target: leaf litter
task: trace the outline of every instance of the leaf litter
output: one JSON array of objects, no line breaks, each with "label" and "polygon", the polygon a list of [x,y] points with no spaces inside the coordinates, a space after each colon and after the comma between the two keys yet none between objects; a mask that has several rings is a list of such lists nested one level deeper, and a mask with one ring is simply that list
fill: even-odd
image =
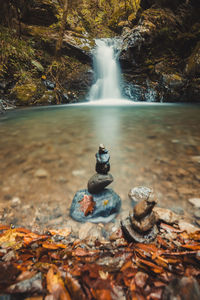
[{"label": "leaf litter", "polygon": [[112,234],[109,241],[99,240],[89,244],[87,240],[72,239],[70,229],[50,230],[44,234],[34,233],[24,228],[11,228],[0,224],[0,292],[5,295],[20,295],[21,299],[69,300],[94,299],[102,300],[117,299],[170,299],[169,295],[184,294],[185,299],[189,299],[192,292],[192,299],[199,299],[194,296],[199,297],[200,269],[200,231],[189,233],[181,231],[179,227],[160,223],[158,227],[159,233],[154,241],[149,244],[137,243],[127,243],[120,229],[116,230],[116,234]]}]

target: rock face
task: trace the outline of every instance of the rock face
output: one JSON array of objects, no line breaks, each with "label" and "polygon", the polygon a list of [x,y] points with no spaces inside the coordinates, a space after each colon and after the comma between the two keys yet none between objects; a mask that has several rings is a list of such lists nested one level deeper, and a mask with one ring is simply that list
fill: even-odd
[{"label": "rock face", "polygon": [[152,241],[156,236],[158,232],[158,229],[156,224],[157,220],[155,213],[154,214],[153,208],[157,202],[150,198],[145,199],[147,200],[143,200],[136,204],[133,210],[133,215],[129,216],[128,218],[121,222],[121,227],[125,237],[128,241],[133,242],[147,243]]}]

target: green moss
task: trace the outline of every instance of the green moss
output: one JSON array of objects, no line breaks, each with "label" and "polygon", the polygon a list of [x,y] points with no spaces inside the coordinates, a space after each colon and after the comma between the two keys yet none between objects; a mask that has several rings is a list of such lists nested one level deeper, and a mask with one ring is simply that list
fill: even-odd
[{"label": "green moss", "polygon": [[27,104],[31,101],[35,93],[36,93],[37,87],[34,83],[28,83],[26,84],[20,85],[16,85],[13,91],[15,94],[17,99],[22,105]]}]

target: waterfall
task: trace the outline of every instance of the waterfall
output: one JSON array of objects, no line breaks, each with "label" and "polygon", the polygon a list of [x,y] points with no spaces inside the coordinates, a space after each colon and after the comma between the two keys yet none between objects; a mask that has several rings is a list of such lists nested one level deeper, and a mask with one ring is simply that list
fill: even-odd
[{"label": "waterfall", "polygon": [[96,46],[93,53],[95,81],[91,88],[89,93],[89,97],[90,101],[101,99],[121,99],[121,90],[120,86],[121,82],[121,74],[118,62],[119,48],[119,40],[113,39],[99,39],[95,40]]}]

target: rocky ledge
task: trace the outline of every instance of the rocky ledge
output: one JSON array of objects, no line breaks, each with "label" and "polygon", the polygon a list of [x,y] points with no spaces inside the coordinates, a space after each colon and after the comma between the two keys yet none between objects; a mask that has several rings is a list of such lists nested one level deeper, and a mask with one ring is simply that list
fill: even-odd
[{"label": "rocky ledge", "polygon": [[122,68],[127,84],[124,88],[124,94],[136,101],[177,102],[199,102],[200,86],[200,38],[199,23],[200,5],[198,1],[162,1],[158,0],[152,1],[143,1],[140,2],[143,9],[138,18],[138,21],[133,28],[128,27],[123,29],[122,38],[122,49],[120,57]]}]

